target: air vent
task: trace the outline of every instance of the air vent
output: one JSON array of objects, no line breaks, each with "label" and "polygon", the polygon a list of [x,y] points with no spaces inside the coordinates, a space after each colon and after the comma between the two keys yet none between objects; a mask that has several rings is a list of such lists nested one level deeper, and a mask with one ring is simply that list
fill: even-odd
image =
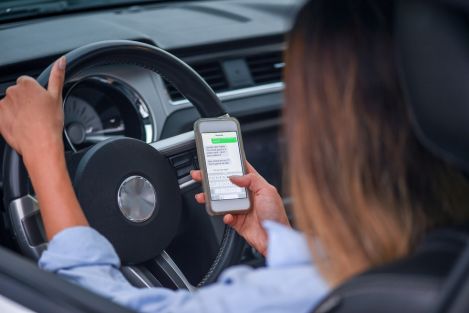
[{"label": "air vent", "polygon": [[[218,62],[209,62],[205,63],[191,64],[191,66],[212,88],[216,92],[220,92],[228,90],[229,87],[220,63]],[[172,85],[165,80],[165,84],[169,95],[172,101],[175,101],[183,99],[183,97],[177,89]]]},{"label": "air vent", "polygon": [[[281,51],[267,52],[259,54],[235,57],[208,62],[191,64],[191,65],[205,80],[212,88],[215,92],[219,93],[225,91],[237,91],[239,97],[242,97],[241,92],[246,88],[282,82],[282,72],[284,65]],[[229,62],[237,62],[238,75],[244,67],[246,70],[242,86],[236,85],[230,77],[228,72]],[[183,97],[175,87],[165,81],[166,88],[171,100],[175,102],[183,99]],[[235,83],[240,76],[235,76]],[[272,92],[270,89],[268,92]]]},{"label": "air vent", "polygon": [[278,51],[279,52],[271,52],[257,55],[249,56],[245,59],[250,69],[252,77],[256,85],[272,83],[278,82],[282,81],[282,71],[284,64],[282,56],[282,52]]}]

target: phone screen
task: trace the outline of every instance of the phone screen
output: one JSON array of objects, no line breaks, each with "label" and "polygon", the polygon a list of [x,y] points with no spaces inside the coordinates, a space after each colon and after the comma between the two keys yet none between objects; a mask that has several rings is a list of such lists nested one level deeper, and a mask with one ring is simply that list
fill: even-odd
[{"label": "phone screen", "polygon": [[237,132],[233,131],[227,132],[206,132],[202,133],[202,139],[211,197],[212,201],[248,198],[247,197],[246,189],[236,186],[229,180],[228,176],[239,175],[243,175],[243,168],[241,160],[240,150]]}]

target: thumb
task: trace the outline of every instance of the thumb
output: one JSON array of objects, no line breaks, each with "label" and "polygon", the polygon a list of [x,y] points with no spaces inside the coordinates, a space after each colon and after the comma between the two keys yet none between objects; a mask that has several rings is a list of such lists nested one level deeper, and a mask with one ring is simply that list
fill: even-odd
[{"label": "thumb", "polygon": [[246,175],[242,176],[231,176],[228,178],[232,181],[231,182],[240,187],[244,187],[248,188],[251,192],[256,192],[263,188],[266,183],[263,178],[259,175],[251,172]]},{"label": "thumb", "polygon": [[62,97],[62,91],[64,83],[66,63],[66,60],[64,56],[63,56],[56,61],[53,66],[50,74],[48,86],[48,90],[54,97],[58,98],[58,99]]}]

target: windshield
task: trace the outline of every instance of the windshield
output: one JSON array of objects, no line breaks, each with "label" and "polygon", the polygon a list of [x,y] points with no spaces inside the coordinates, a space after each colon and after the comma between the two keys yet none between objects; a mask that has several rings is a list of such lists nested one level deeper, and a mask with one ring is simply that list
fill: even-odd
[{"label": "windshield", "polygon": [[0,1],[0,22],[13,21],[34,17],[58,14],[66,12],[72,12],[76,11],[110,7],[126,5],[135,5],[162,2],[169,2],[162,0],[26,0],[4,1]]}]

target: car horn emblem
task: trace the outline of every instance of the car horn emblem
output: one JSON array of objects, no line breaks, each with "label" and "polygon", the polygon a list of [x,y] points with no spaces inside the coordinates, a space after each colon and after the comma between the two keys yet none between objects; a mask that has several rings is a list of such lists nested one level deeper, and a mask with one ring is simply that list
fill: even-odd
[{"label": "car horn emblem", "polygon": [[118,190],[118,203],[120,210],[125,217],[129,220],[136,223],[141,223],[146,221],[152,217],[156,207],[156,193],[153,186],[146,178],[139,176],[131,176],[124,180]]}]

